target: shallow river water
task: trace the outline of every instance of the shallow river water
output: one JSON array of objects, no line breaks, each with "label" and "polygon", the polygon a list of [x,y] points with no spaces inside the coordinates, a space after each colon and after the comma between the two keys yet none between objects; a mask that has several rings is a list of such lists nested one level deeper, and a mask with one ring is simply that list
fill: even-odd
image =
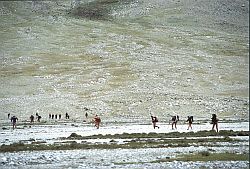
[{"label": "shallow river water", "polygon": [[[0,153],[0,166],[7,168],[19,168],[23,169],[30,168],[39,168],[43,169],[48,168],[132,168],[184,168],[247,168],[250,162],[246,161],[220,161],[198,162],[189,162],[179,161],[155,163],[154,161],[162,159],[175,157],[181,154],[190,154],[205,151],[212,151],[218,153],[223,152],[244,154],[249,152],[249,136],[240,136],[231,138],[243,140],[240,142],[224,142],[209,144],[206,146],[197,146],[195,145],[187,147],[167,148],[151,148],[129,149],[95,149],[83,150],[31,151],[25,151],[9,153]],[[92,124],[76,124],[73,126],[69,124],[33,126],[30,128],[20,128],[13,131],[12,129],[6,130],[1,130],[1,144],[9,144],[20,141],[26,144],[29,144],[33,141],[43,141],[47,144],[60,143],[60,137],[68,137],[73,132],[83,136],[88,136],[100,134],[104,135],[109,134],[136,133],[167,133],[176,131],[181,132],[190,132],[187,128],[187,124],[179,124],[177,130],[172,130],[170,124],[159,124],[160,129],[155,129],[150,125],[143,124],[139,125],[132,124],[126,125],[118,125],[104,126],[102,125],[100,129],[96,129]],[[223,123],[219,124],[220,130],[249,131],[249,122],[243,122],[241,123]],[[202,130],[210,130],[212,124],[194,124],[191,131],[196,132]],[[110,142],[110,139],[90,139],[86,140],[75,140],[78,142],[86,141],[93,144],[101,144]],[[130,139],[115,139],[119,145]]]}]

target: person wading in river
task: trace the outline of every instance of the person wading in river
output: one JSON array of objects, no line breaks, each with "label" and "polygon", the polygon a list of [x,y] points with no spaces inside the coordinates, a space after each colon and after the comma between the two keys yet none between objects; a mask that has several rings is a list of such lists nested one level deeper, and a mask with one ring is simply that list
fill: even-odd
[{"label": "person wading in river", "polygon": [[154,130],[156,127],[159,129],[159,126],[156,126],[156,122],[157,124],[158,120],[156,116],[151,115],[152,122]]},{"label": "person wading in river", "polygon": [[35,122],[34,121],[35,118],[32,114],[30,117],[30,122],[31,124]]},{"label": "person wading in river", "polygon": [[193,116],[188,116],[187,123],[188,121],[188,129],[186,130],[192,129]]},{"label": "person wading in river", "polygon": [[101,120],[99,116],[97,115],[96,114],[93,120],[95,124],[95,126],[98,130],[99,129]]},{"label": "person wading in river", "polygon": [[175,129],[173,128],[177,129],[177,125],[176,127],[178,120],[179,122],[179,116],[177,114],[176,116],[172,116],[172,129]]},{"label": "person wading in river", "polygon": [[19,119],[15,116],[12,116],[11,119],[12,124],[13,128],[13,131],[15,127],[16,129],[16,124],[18,120]]},{"label": "person wading in river", "polygon": [[213,131],[215,126],[216,128],[217,133],[218,131],[218,121],[219,121],[216,115],[217,114],[212,114],[212,119],[211,117],[212,121],[212,125],[213,124],[212,129]]}]

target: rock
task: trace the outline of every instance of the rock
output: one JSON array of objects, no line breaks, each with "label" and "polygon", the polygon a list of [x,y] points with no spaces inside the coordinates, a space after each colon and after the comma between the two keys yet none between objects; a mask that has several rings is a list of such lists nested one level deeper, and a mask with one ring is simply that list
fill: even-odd
[{"label": "rock", "polygon": [[14,165],[16,164],[12,161],[8,164],[10,165]]},{"label": "rock", "polygon": [[5,163],[9,160],[5,157],[2,157],[0,160],[0,163]]},{"label": "rock", "polygon": [[73,133],[67,138],[71,138],[82,137],[82,136],[75,133]]}]

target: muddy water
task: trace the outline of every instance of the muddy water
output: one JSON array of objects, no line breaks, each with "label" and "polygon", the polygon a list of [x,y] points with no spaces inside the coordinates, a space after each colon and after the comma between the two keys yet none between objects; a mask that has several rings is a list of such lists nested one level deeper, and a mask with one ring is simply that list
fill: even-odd
[{"label": "muddy water", "polygon": [[20,121],[28,120],[31,114],[39,113],[45,121],[49,113],[62,114],[69,113],[72,119],[83,118],[86,107],[90,115],[97,113],[101,115],[103,119],[115,118],[116,121],[125,121],[129,119],[146,117],[150,112],[162,118],[167,118],[169,114],[177,113],[184,118],[190,113],[200,119],[210,119],[211,113],[217,113],[221,119],[248,119],[249,104],[248,97],[249,46],[248,33],[248,1],[235,2],[221,1],[217,3],[196,1],[166,1],[158,0],[153,2],[145,0],[139,1],[106,1],[102,3],[98,1],[38,2],[1,2],[0,57],[1,70],[0,83],[1,87],[0,96],[0,121],[7,121],[7,113],[18,115]]}]

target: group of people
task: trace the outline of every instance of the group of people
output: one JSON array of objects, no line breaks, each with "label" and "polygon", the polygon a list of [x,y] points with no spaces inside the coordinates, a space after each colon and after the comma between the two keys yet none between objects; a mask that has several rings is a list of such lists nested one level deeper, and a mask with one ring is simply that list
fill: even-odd
[{"label": "group of people", "polygon": [[36,112],[36,117],[38,122],[40,122],[40,121],[42,117],[37,113]]},{"label": "group of people", "polygon": [[[217,114],[212,114],[212,118],[211,118],[213,126],[212,125],[212,130],[215,130],[215,128],[217,133],[218,131],[218,121],[219,121],[216,115]],[[177,123],[179,120],[179,116],[177,115],[174,116],[173,115],[171,119],[172,123],[171,125],[173,130],[176,129],[177,129]],[[192,124],[194,120],[193,121],[193,116],[188,116],[186,122],[188,122],[188,126],[187,130],[192,129]],[[158,130],[159,128],[160,127],[155,124],[158,122],[158,118],[155,116],[151,115],[152,122],[154,130],[157,126]]]},{"label": "group of people", "polygon": [[[18,120],[18,119],[14,114],[11,118],[10,117],[10,113],[8,113],[8,118],[9,120],[9,117],[11,121],[13,130],[16,128],[16,124]],[[34,115],[31,115],[30,118],[30,123],[34,123],[34,119],[35,119]],[[36,117],[38,122],[40,122],[41,117],[42,118],[39,114],[38,116],[38,113],[36,113]]]},{"label": "group of people", "polygon": [[[43,116],[41,116],[37,113],[36,112],[36,117],[38,122],[40,122],[40,121],[42,117]],[[30,122],[31,124],[34,123],[34,119],[35,119],[34,115],[31,115],[30,118]]]},{"label": "group of people", "polygon": [[[62,115],[61,114],[57,115],[58,114],[53,114],[49,113],[49,119],[59,119],[59,121],[62,117]],[[66,119],[69,119],[70,117],[68,113],[66,113],[65,116]]]},{"label": "group of people", "polygon": [[[95,115],[92,121],[93,121],[96,128],[99,129],[101,121],[101,118],[97,115]],[[10,118],[10,113],[8,113],[8,119],[10,119],[14,130],[16,128],[16,124],[18,120],[18,119],[15,115]],[[34,123],[35,117],[34,115],[31,115],[30,118],[30,122],[31,124]],[[55,116],[55,119],[57,119],[57,115],[49,114],[49,118],[52,119],[54,119]],[[36,113],[36,117],[38,122],[40,122],[40,120],[42,117],[37,113]],[[69,119],[69,115],[67,112],[65,115],[66,119]],[[88,113],[86,113],[85,115],[86,119],[88,117]],[[58,118],[61,119],[61,114],[59,114]]]},{"label": "group of people", "polygon": [[[212,130],[216,129],[217,133],[218,131],[218,121],[219,121],[216,115],[217,114],[212,114],[212,118],[211,118],[213,126],[212,125]],[[171,120],[172,122],[171,127],[172,125],[172,129],[177,129],[177,123],[179,120],[179,116],[177,115],[173,116],[172,116]],[[101,121],[101,118],[97,115],[95,115],[92,121],[93,121],[96,128],[99,129]],[[157,129],[161,128],[155,124],[158,122],[158,119],[155,115],[154,117],[151,113],[151,118],[154,130],[155,128],[159,128]],[[194,116],[188,116],[186,122],[188,122],[188,126],[187,130],[192,129],[193,117]],[[15,116],[12,116],[11,119],[12,125],[14,130],[16,128],[16,124],[18,120],[19,119]],[[37,113],[36,112],[36,117],[38,122],[40,122],[40,120],[42,117]],[[35,118],[32,114],[30,117],[30,122],[33,123]],[[54,118],[54,115],[49,114],[49,118]],[[69,116],[67,112],[66,115],[66,119],[69,119]],[[86,119],[88,116],[87,112],[85,115]],[[59,114],[59,119],[61,119],[61,114]],[[8,118],[10,118],[10,112],[8,115]],[[55,119],[57,119],[57,115],[56,114]]]},{"label": "group of people", "polygon": [[58,119],[56,118],[61,119],[61,114],[57,115],[58,114],[53,115],[55,114],[49,114],[49,119]]}]

